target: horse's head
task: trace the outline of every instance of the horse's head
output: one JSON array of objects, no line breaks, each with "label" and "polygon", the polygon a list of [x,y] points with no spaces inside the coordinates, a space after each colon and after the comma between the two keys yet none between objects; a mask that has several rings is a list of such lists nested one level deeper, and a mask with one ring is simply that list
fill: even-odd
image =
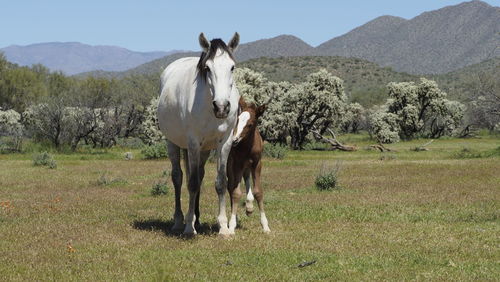
[{"label": "horse's head", "polygon": [[216,117],[222,119],[227,117],[230,110],[230,97],[233,87],[233,73],[235,66],[235,60],[233,54],[239,43],[239,34],[235,33],[227,46],[221,39],[214,39],[209,42],[202,32],[199,37],[199,42],[203,51],[197,66],[199,74],[206,82],[209,87],[209,90],[212,96],[212,100],[213,110]]},{"label": "horse's head", "polygon": [[257,106],[253,103],[248,104],[244,101],[243,97],[240,97],[239,104],[240,109],[240,113],[238,117],[237,124],[233,137],[233,146],[237,146],[241,141],[246,138],[253,133],[256,129],[259,117],[264,113],[266,108],[266,104]]}]

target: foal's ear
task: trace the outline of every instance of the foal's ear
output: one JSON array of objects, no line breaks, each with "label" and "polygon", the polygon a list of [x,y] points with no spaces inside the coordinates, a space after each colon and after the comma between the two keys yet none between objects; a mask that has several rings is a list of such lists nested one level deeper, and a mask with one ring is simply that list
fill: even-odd
[{"label": "foal's ear", "polygon": [[246,109],[248,106],[246,102],[243,97],[244,96],[240,96],[239,103],[239,107],[242,109]]},{"label": "foal's ear", "polygon": [[259,105],[261,106],[257,107],[256,112],[256,117],[258,118],[263,115],[267,107],[267,104],[262,104],[264,105]]},{"label": "foal's ear", "polygon": [[209,53],[208,52],[210,45],[209,41],[206,38],[203,32],[199,34],[199,42],[200,46],[205,53]]},{"label": "foal's ear", "polygon": [[233,54],[236,50],[239,44],[240,37],[238,33],[239,32],[235,32],[235,33],[232,38],[229,42],[228,46],[232,53],[233,51]]}]

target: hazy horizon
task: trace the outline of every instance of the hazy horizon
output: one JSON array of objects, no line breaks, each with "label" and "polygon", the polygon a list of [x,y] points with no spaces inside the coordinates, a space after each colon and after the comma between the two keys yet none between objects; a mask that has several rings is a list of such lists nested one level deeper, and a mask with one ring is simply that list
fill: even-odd
[{"label": "hazy horizon", "polygon": [[[124,1],[89,1],[74,3],[58,0],[44,2],[31,0],[4,3],[5,14],[0,18],[0,25],[13,27],[4,31],[0,40],[0,48],[16,45],[22,46],[50,42],[76,42],[91,45],[115,46],[142,52],[181,50],[199,50],[197,36],[202,30],[209,38],[218,37],[228,40],[236,30],[240,33],[242,43],[289,34],[297,37],[314,47],[326,41],[343,34],[380,16],[388,15],[410,19],[425,12],[464,2],[454,0],[444,1],[426,0],[410,3],[394,0],[387,0],[372,2],[357,0],[339,3],[316,1],[302,2],[286,1],[274,1],[270,3],[258,0],[251,3],[230,2],[225,0],[204,8],[204,2],[194,1],[188,4],[159,2],[144,4],[132,0]],[[490,5],[495,6],[494,0],[485,0]]]}]

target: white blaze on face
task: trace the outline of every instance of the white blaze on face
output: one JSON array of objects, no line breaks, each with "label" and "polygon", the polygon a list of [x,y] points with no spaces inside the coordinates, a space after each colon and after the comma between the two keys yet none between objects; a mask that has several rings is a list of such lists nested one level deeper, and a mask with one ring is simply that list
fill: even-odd
[{"label": "white blaze on face", "polygon": [[241,113],[238,118],[238,122],[237,126],[236,133],[234,136],[234,140],[238,140],[240,137],[243,130],[247,123],[250,118],[250,113],[246,111],[245,111]]},{"label": "white blaze on face", "polygon": [[232,71],[231,70],[234,65],[234,61],[230,56],[228,52],[224,52],[220,49],[217,49],[215,56],[212,60],[208,60],[206,63],[210,70],[208,77],[210,82],[213,93],[213,101],[220,105],[224,105],[230,100],[230,96],[232,91],[233,79]]}]

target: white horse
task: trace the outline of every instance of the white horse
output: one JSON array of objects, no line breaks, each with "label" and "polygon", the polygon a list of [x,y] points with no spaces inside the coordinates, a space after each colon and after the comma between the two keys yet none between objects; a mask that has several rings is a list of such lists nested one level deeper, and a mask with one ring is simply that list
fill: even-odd
[{"label": "white horse", "polygon": [[[226,168],[228,156],[232,145],[232,131],[235,126],[240,95],[233,81],[233,72],[235,65],[233,54],[239,43],[239,36],[237,32],[227,45],[220,39],[213,39],[209,43],[202,32],[199,37],[199,42],[203,51],[200,57],[190,57],[177,60],[169,65],[163,72],[161,78],[162,87],[158,105],[158,119],[160,128],[168,141],[167,147],[172,166],[172,179],[175,190],[175,206],[173,230],[184,230],[185,235],[196,235],[195,225],[199,227],[199,204],[200,188],[204,175],[204,167],[209,155],[210,150],[217,149],[217,174],[215,187],[219,200],[219,213],[217,219],[219,227],[219,234],[226,236],[229,232],[225,206],[225,192],[227,188],[227,181]],[[180,149],[184,150],[185,156],[189,195],[189,207],[184,226],[184,216],[182,212],[180,196],[183,176],[180,164]]]}]

